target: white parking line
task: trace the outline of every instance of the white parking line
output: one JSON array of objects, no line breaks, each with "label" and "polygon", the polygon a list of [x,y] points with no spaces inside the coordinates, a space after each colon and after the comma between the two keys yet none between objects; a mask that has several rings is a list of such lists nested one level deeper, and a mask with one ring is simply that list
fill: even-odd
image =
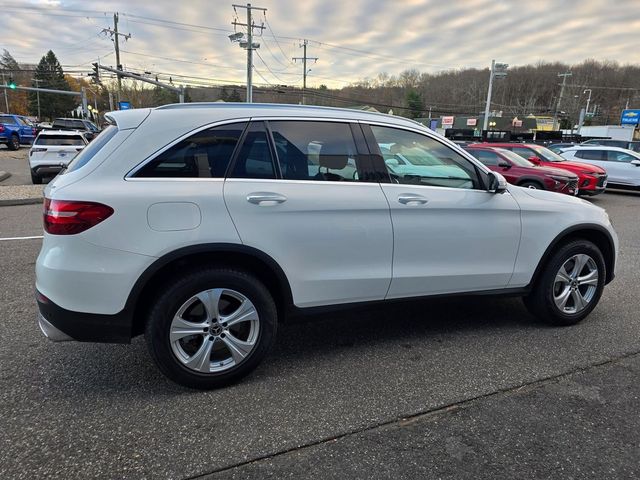
[{"label": "white parking line", "polygon": [[0,238],[0,241],[21,240],[37,239],[41,239],[43,238],[42,234],[41,236],[35,236],[15,237],[6,237]]}]

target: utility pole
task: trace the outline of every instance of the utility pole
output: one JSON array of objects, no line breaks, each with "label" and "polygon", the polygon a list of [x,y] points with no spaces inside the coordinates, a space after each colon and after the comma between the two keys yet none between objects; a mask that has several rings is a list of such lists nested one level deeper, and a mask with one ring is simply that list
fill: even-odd
[{"label": "utility pole", "polygon": [[[40,97],[40,92],[38,89],[37,94],[37,111],[38,119],[40,122],[41,116]],[[42,80],[34,78],[31,80],[36,83],[36,87],[37,87],[41,86],[39,84]]]},{"label": "utility pole", "polygon": [[[560,73],[556,76],[560,77],[564,77],[561,85],[561,89],[556,106],[554,117],[554,128],[558,122],[558,116],[560,109],[561,101],[563,97],[564,90],[566,83],[566,78],[573,75],[572,74],[571,72],[566,72],[564,73]],[[558,130],[559,128],[559,123],[558,125]]]},{"label": "utility pole", "polygon": [[303,43],[299,46],[303,48],[303,57],[293,57],[292,59],[295,63],[300,59],[303,63],[303,78],[302,103],[304,106],[305,102],[306,80],[308,71],[307,70],[307,60],[313,60],[315,64],[319,57],[307,57],[307,50],[308,40],[304,39]]},{"label": "utility pole", "polygon": [[[120,36],[124,37],[125,41],[131,38],[131,34],[123,34],[118,32],[118,27],[119,15],[116,11],[113,16],[114,28],[106,28],[102,29],[102,33],[109,34],[112,38],[114,42],[115,49],[116,63],[116,69],[120,71],[123,69],[120,61],[119,38]],[[120,96],[122,84],[121,83],[121,75],[118,73],[116,73],[117,77],[118,89],[118,101],[120,101]]]},{"label": "utility pole", "polygon": [[[10,113],[9,111],[8,96],[7,91],[8,90],[4,89],[4,94],[6,110],[6,113]],[[6,85],[5,76],[3,71],[2,73],[2,81],[3,85]]]},{"label": "utility pole", "polygon": [[247,49],[247,85],[246,102],[251,103],[253,99],[252,70],[253,70],[253,50],[259,48],[261,44],[253,42],[253,29],[255,28],[259,29],[261,33],[266,28],[263,24],[259,25],[254,25],[252,18],[252,10],[259,10],[263,12],[267,12],[266,8],[252,6],[249,2],[247,5],[232,4],[235,12],[237,8],[242,8],[246,9],[247,15],[246,23],[241,23],[235,20],[231,23],[234,27],[243,26],[247,28],[247,42],[241,40],[244,35],[242,32],[235,33],[229,36],[230,40],[233,42],[238,41],[241,47]]},{"label": "utility pole", "polygon": [[491,99],[493,82],[494,78],[502,78],[507,75],[506,70],[508,68],[508,64],[500,63],[496,63],[496,61],[492,60],[491,66],[489,83],[484,115],[483,124],[483,130],[487,130],[489,121]]}]

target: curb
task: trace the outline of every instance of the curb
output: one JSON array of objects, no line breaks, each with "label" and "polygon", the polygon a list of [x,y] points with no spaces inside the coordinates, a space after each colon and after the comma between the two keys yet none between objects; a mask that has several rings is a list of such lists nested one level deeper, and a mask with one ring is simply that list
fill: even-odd
[{"label": "curb", "polygon": [[33,198],[11,199],[0,200],[0,206],[11,206],[22,205],[39,204],[43,202],[43,197],[35,197]]},{"label": "curb", "polygon": [[11,173],[3,171],[0,171],[0,182],[5,180],[10,177],[11,177]]}]

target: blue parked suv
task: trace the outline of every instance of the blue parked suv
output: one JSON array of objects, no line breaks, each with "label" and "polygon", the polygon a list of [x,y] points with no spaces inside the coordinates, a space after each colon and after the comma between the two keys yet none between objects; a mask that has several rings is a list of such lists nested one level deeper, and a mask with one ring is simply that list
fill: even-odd
[{"label": "blue parked suv", "polygon": [[36,135],[36,130],[29,120],[23,116],[11,114],[0,114],[0,143],[5,143],[10,150],[17,150],[21,144],[28,145],[32,144]]}]

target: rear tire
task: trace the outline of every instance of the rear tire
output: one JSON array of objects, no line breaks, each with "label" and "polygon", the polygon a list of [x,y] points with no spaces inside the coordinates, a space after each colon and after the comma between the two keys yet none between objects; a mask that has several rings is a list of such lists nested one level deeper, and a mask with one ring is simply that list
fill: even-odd
[{"label": "rear tire", "polygon": [[522,299],[529,311],[539,319],[549,324],[557,326],[566,326],[576,324],[585,318],[596,306],[602,294],[606,276],[606,269],[603,255],[597,246],[591,242],[584,240],[574,240],[558,248],[551,256],[542,270],[530,294]]},{"label": "rear tire", "polygon": [[33,184],[42,184],[43,182],[43,181],[42,177],[33,173],[31,173],[31,179]]},{"label": "rear tire", "polygon": [[216,268],[203,268],[192,272],[162,288],[148,316],[145,328],[145,337],[150,354],[162,373],[175,382],[184,386],[197,389],[211,389],[226,386],[239,380],[253,371],[267,354],[275,338],[277,327],[277,308],[269,291],[260,281],[250,274],[241,270]]},{"label": "rear tire", "polygon": [[7,145],[8,149],[14,151],[19,149],[20,147],[20,142],[19,138],[16,134],[12,134]]},{"label": "rear tire", "polygon": [[538,189],[543,190],[544,190],[544,186],[538,182],[534,181],[525,181],[521,183],[518,185],[524,188]]}]

